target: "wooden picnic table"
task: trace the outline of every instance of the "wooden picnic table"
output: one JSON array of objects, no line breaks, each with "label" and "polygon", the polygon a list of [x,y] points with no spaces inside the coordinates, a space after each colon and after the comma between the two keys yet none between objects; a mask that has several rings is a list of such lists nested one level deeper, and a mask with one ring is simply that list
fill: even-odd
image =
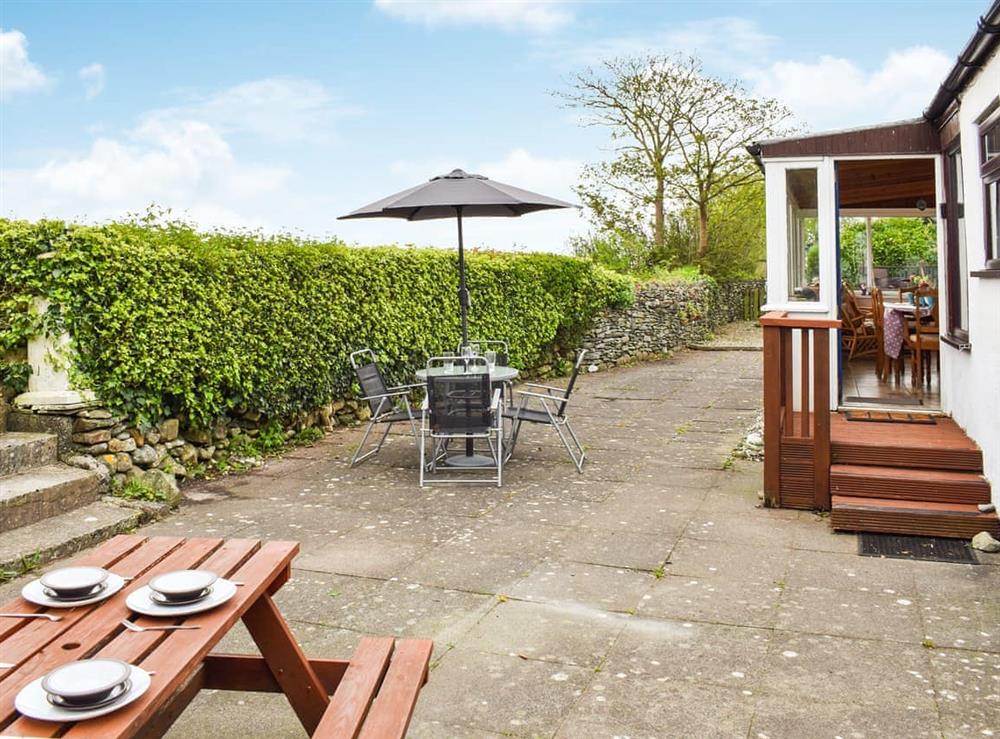
[{"label": "wooden picnic table", "polygon": [[[42,619],[0,618],[0,662],[13,663],[13,668],[0,669],[0,735],[42,737],[155,737],[163,735],[201,689],[283,692],[309,735],[317,737],[404,737],[419,691],[425,682],[432,645],[431,641],[365,637],[350,660],[306,659],[271,597],[289,580],[291,562],[298,551],[297,542],[120,535],[77,559],[75,563],[103,567],[129,579],[124,589],[101,603],[73,608],[48,609],[19,598],[0,607],[0,612],[46,612],[63,617],[58,623]],[[154,673],[149,690],[133,703],[105,716],[72,723],[44,722],[21,716],[14,707],[15,696],[24,686],[66,662],[93,657],[118,658]],[[128,594],[148,583],[158,573],[199,567],[243,583],[233,598],[208,612],[172,619],[135,616],[124,603]],[[214,654],[212,649],[241,618],[258,647],[262,656]],[[120,625],[124,617],[146,626],[180,623],[201,626],[196,630],[131,632]]]}]

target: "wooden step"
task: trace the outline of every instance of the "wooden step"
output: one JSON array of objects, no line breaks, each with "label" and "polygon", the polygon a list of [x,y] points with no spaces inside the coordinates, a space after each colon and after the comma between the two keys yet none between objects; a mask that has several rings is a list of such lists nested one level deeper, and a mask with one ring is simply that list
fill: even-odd
[{"label": "wooden step", "polygon": [[831,525],[836,530],[861,531],[970,539],[981,531],[988,531],[995,536],[1000,536],[1000,520],[995,513],[981,513],[975,504],[946,503],[835,495],[832,498]]},{"label": "wooden step", "polygon": [[833,464],[830,470],[831,494],[854,497],[969,504],[990,503],[990,486],[986,479],[974,472],[964,472],[948,470],[908,469],[893,467]]},{"label": "wooden step", "polygon": [[840,413],[834,413],[831,419],[831,461],[838,464],[930,469],[976,472],[982,472],[982,454],[978,447],[952,419],[943,416],[935,417],[933,424],[887,423],[860,421],[849,421]]}]

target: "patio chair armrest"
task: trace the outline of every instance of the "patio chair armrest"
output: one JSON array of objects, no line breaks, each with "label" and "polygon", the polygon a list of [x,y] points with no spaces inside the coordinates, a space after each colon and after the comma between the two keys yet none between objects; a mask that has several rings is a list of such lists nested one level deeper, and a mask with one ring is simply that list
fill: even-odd
[{"label": "patio chair armrest", "polygon": [[531,397],[540,399],[544,401],[557,401],[560,403],[568,403],[570,402],[569,398],[552,396],[553,395],[536,393],[528,391],[518,390],[515,392],[519,395]]},{"label": "patio chair armrest", "polygon": [[415,383],[399,385],[388,388],[390,392],[406,390],[410,390],[420,388],[426,388],[426,382],[418,382],[420,383]]},{"label": "patio chair armrest", "polygon": [[409,395],[409,391],[399,390],[400,391],[390,392],[361,397],[359,400],[365,401],[388,398],[403,396]]},{"label": "patio chair armrest", "polygon": [[493,393],[490,409],[494,412],[500,408],[502,396],[501,388],[496,388]]},{"label": "patio chair armrest", "polygon": [[526,382],[527,383],[523,383],[525,386],[530,387],[544,389],[550,392],[557,392],[565,395],[567,389],[544,385],[543,384]]}]

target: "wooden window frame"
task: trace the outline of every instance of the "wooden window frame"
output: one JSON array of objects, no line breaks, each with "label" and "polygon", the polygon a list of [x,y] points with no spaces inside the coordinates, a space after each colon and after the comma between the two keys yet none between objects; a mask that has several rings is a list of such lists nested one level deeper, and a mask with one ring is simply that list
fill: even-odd
[{"label": "wooden window frame", "polygon": [[1000,213],[992,213],[1000,207],[1000,203],[991,203],[990,196],[990,187],[1000,180],[1000,151],[988,160],[985,141],[987,133],[996,127],[1000,131],[1000,99],[997,99],[982,113],[977,122],[977,130],[980,154],[980,175],[983,187],[983,205],[984,239],[985,257],[987,261],[1000,255],[1000,244],[996,243],[991,226],[992,218],[1000,218]]},{"label": "wooden window frame", "polygon": [[[945,342],[954,345],[967,346],[969,342],[968,328],[957,325],[961,315],[961,301],[960,292],[961,284],[958,229],[959,221],[955,207],[955,193],[952,186],[955,174],[951,165],[952,157],[956,156],[961,157],[962,148],[960,135],[956,135],[943,147],[944,181],[944,202],[940,206],[945,228],[945,257],[948,316],[947,329],[947,338],[952,340]],[[964,198],[961,206],[964,212]]]}]

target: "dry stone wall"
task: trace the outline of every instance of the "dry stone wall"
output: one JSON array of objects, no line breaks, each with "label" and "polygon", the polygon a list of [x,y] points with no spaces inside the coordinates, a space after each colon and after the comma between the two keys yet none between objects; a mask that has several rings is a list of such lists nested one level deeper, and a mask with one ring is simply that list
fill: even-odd
[{"label": "dry stone wall", "polygon": [[760,281],[743,281],[720,283],[704,280],[642,283],[636,286],[634,303],[629,308],[608,310],[599,315],[583,339],[582,346],[588,350],[588,364],[613,365],[645,357],[661,355],[705,339],[721,324],[755,316],[764,282]]}]

